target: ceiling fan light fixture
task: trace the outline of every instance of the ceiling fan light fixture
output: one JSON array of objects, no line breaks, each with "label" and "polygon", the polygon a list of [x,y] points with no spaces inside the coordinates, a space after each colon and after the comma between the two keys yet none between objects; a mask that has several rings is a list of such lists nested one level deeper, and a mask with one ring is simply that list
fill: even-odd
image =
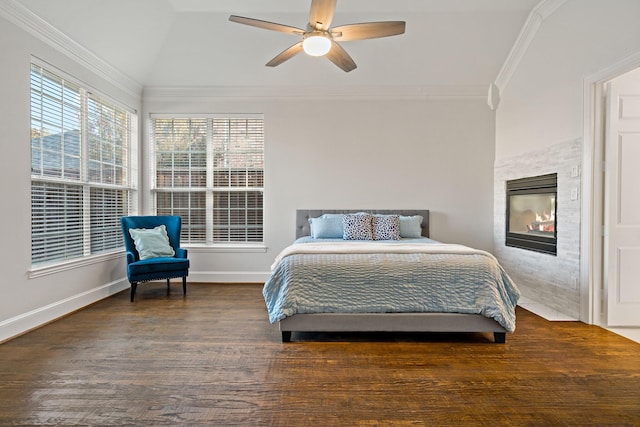
[{"label": "ceiling fan light fixture", "polygon": [[321,32],[314,32],[304,38],[303,43],[303,48],[304,52],[311,56],[324,56],[330,51],[331,47],[331,39]]}]

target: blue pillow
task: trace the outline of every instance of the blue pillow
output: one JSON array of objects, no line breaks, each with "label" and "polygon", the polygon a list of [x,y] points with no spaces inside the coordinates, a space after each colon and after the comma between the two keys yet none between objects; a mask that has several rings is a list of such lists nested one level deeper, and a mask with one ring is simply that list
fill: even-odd
[{"label": "blue pillow", "polygon": [[160,225],[152,229],[145,229],[141,228],[135,229],[129,229],[129,233],[134,242],[135,247],[139,255],[139,259],[142,260],[159,257],[172,257],[176,254],[174,250],[170,245],[169,240],[165,225]]},{"label": "blue pillow", "polygon": [[344,240],[373,240],[373,229],[372,225],[373,221],[373,215],[369,214],[346,214],[343,218],[343,226],[344,230],[343,237]]},{"label": "blue pillow", "polygon": [[423,217],[419,215],[412,216],[400,216],[399,221],[400,237],[405,238],[418,238],[422,236],[422,230],[421,225],[423,221]]},{"label": "blue pillow", "polygon": [[317,218],[309,218],[309,222],[311,227],[311,237],[316,238],[343,238],[343,214],[325,214]]}]

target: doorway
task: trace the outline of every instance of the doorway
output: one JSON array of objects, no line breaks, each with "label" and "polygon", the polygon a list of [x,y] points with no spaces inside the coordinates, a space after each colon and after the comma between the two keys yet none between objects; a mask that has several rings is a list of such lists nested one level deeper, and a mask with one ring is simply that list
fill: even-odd
[{"label": "doorway", "polygon": [[[591,165],[590,169],[585,168],[584,193],[592,196],[583,199],[583,257],[581,268],[581,317],[584,322],[605,326],[640,327],[640,284],[635,266],[640,264],[640,210],[633,207],[636,202],[630,195],[637,193],[639,175],[635,172],[640,161],[640,54],[585,80],[585,136],[584,153],[585,165]],[[620,127],[622,117],[627,127],[626,119],[637,115],[637,130]],[[624,113],[619,88],[622,84],[625,98],[632,100]],[[629,79],[637,82],[629,93]],[[632,192],[628,191],[631,186],[635,187]]]}]

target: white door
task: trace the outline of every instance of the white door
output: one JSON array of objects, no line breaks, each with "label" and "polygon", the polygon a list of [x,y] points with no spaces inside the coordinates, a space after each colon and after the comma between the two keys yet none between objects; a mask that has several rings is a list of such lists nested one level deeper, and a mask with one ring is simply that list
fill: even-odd
[{"label": "white door", "polygon": [[604,250],[605,262],[604,276],[607,300],[606,309],[606,321],[608,326],[640,326],[640,68],[608,82],[607,100],[605,170],[605,246]]}]

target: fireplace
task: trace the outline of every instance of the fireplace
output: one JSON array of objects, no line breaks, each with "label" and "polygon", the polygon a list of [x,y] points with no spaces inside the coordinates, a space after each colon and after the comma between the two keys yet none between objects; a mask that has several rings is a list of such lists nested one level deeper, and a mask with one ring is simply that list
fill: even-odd
[{"label": "fireplace", "polygon": [[555,255],[557,251],[557,223],[556,219],[557,205],[557,174],[544,175],[507,181],[506,186],[506,245],[538,252]]}]

